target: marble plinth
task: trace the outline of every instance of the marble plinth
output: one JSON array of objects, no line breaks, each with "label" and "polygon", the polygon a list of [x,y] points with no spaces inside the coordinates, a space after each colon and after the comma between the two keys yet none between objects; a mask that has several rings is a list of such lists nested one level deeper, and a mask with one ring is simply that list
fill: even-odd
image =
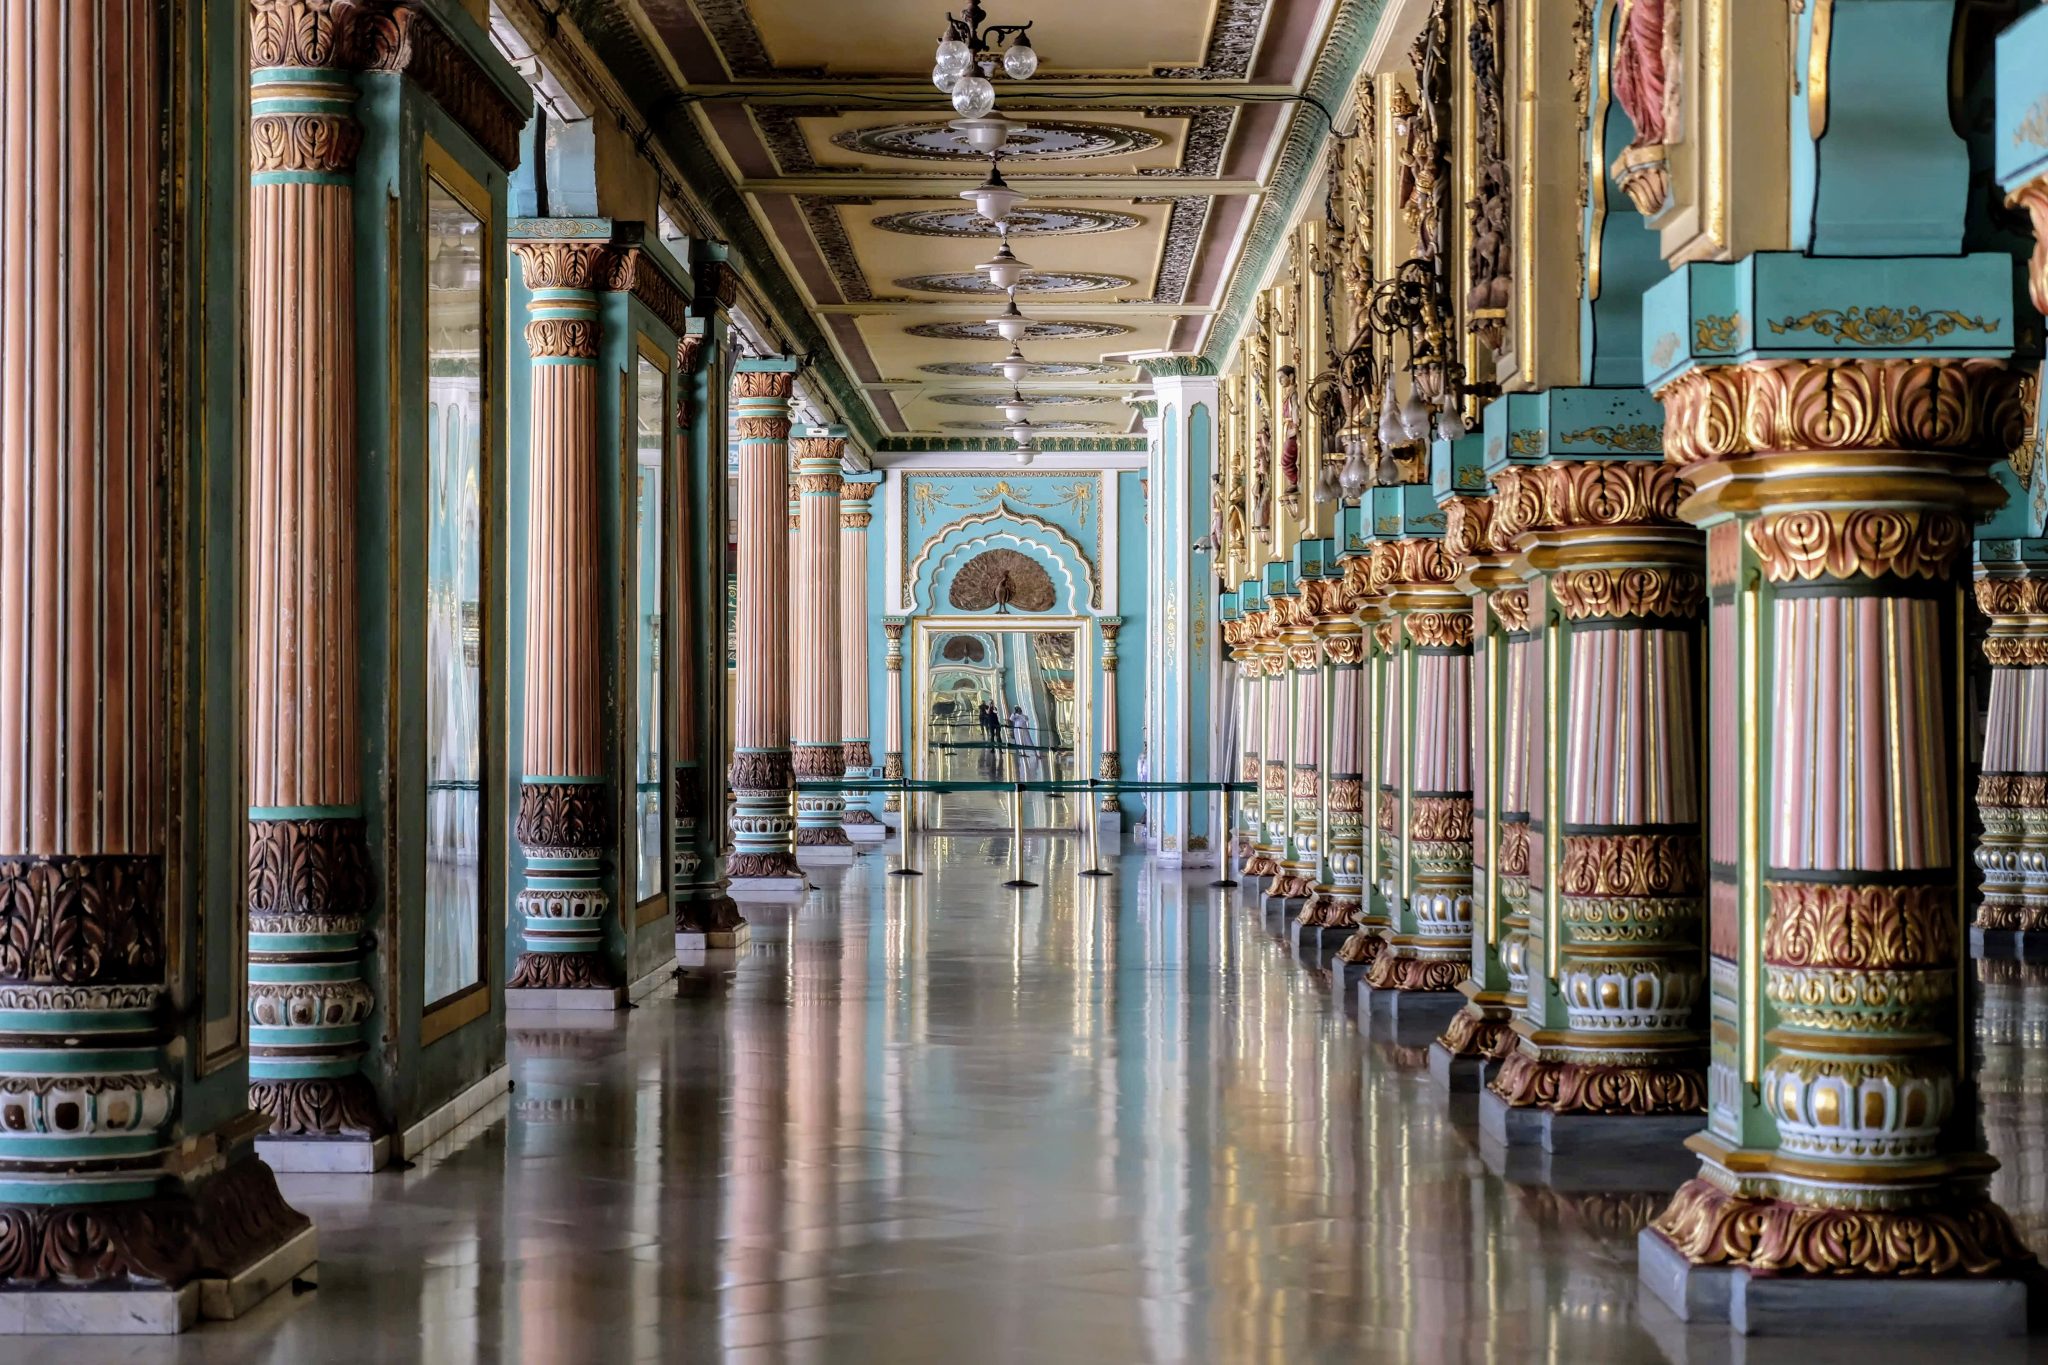
[{"label": "marble plinth", "polygon": [[294,1279],[317,1285],[318,1238],[316,1229],[308,1227],[266,1256],[231,1276],[197,1280],[201,1317],[222,1321],[240,1317],[274,1294],[291,1289]]},{"label": "marble plinth", "polygon": [[2016,1337],[2027,1333],[2029,1286],[2018,1278],[1935,1277],[1834,1277],[1756,1274],[1746,1269],[1693,1266],[1653,1228],[1638,1233],[1638,1267],[1641,1287],[1689,1323],[1724,1322],[1745,1336],[1988,1338]]},{"label": "marble plinth", "polygon": [[801,876],[786,877],[732,878],[727,885],[727,893],[735,900],[750,900],[780,902],[799,900],[810,888],[809,882]]},{"label": "marble plinth", "polygon": [[679,962],[686,961],[686,955],[699,955],[711,951],[733,951],[745,946],[751,939],[751,925],[743,921],[734,928],[702,932],[679,932],[675,934],[675,950]]},{"label": "marble plinth", "polygon": [[511,988],[505,992],[507,1010],[557,1011],[616,1011],[627,1003],[627,987],[567,989]]},{"label": "marble plinth", "polygon": [[366,1174],[381,1170],[388,1162],[392,1144],[387,1134],[373,1139],[317,1138],[262,1138],[256,1143],[258,1154],[274,1171],[296,1173]]},{"label": "marble plinth", "polygon": [[1429,1076],[1438,1089],[1448,1094],[1464,1094],[1479,1091],[1497,1064],[1480,1057],[1456,1057],[1438,1041],[1429,1044]]},{"label": "marble plinth", "polygon": [[1371,1040],[1389,1042],[1402,1047],[1425,1048],[1440,1036],[1465,1003],[1463,996],[1455,991],[1419,992],[1374,989],[1364,979],[1362,970],[1356,989],[1360,1030]]},{"label": "marble plinth", "polygon": [[843,825],[843,832],[856,843],[872,844],[885,842],[890,836],[891,831],[888,826],[879,823],[871,824],[862,824]]},{"label": "marble plinth", "polygon": [[1999,960],[2013,960],[2031,962],[2048,962],[2048,931],[2035,930],[2031,931],[1983,928],[1973,925],[1969,930],[1969,949],[1972,957]]},{"label": "marble plinth", "polygon": [[840,845],[800,845],[796,850],[796,858],[800,868],[849,866],[854,860],[857,851],[850,846]]},{"label": "marble plinth", "polygon": [[1534,1106],[1512,1106],[1497,1094],[1487,1090],[1480,1098],[1479,1120],[1482,1133],[1507,1146],[1532,1145],[1554,1154],[1588,1153],[1621,1158],[1633,1154],[1656,1155],[1681,1150],[1685,1139],[1705,1128],[1705,1115],[1660,1116],[1565,1114]]},{"label": "marble plinth", "polygon": [[0,1291],[0,1336],[71,1335],[141,1336],[172,1335],[191,1329],[199,1319],[201,1291],[196,1281],[176,1289],[68,1290]]}]

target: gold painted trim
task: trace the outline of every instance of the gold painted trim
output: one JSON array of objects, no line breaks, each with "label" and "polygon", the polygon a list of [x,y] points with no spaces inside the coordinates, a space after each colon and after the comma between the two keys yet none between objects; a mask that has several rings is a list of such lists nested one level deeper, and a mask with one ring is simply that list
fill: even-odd
[{"label": "gold painted trim", "polygon": [[1761,1064],[1762,937],[1759,851],[1760,831],[1759,748],[1761,660],[1759,647],[1760,577],[1753,568],[1738,603],[1741,667],[1738,722],[1741,750],[1742,786],[1739,811],[1741,855],[1738,867],[1738,900],[1741,917],[1738,957],[1741,970],[1742,1050],[1742,1078],[1755,1094],[1760,1086]]},{"label": "gold painted trim", "polygon": [[[1605,148],[1605,124],[1611,97],[1611,54],[1608,44],[1597,30],[1593,37],[1593,65],[1598,72],[1597,93],[1583,134],[1582,155],[1587,158],[1590,219],[1586,249],[1586,298],[1589,303],[1598,299],[1601,293],[1602,237],[1607,209],[1606,203],[1607,159]],[[1618,11],[1627,7],[1631,0],[1622,0],[1622,5],[1608,11],[1603,23],[1595,25],[1611,35],[1616,26]]]},{"label": "gold painted trim", "polygon": [[1546,672],[1545,720],[1546,726],[1546,780],[1544,847],[1546,870],[1544,890],[1545,956],[1548,982],[1555,983],[1560,956],[1560,896],[1558,883],[1563,839],[1559,775],[1566,759],[1560,747],[1560,716],[1562,696],[1563,617],[1554,607],[1548,612],[1543,635]]},{"label": "gold painted trim", "polygon": [[485,963],[483,979],[472,983],[427,1009],[420,1017],[420,1046],[424,1048],[490,1012],[492,996],[489,969]]},{"label": "gold painted trim", "polygon": [[1829,74],[1831,50],[1833,0],[1813,0],[1814,8],[1811,24],[1807,70],[1808,122],[1810,138],[1818,140],[1826,133],[1829,116]]},{"label": "gold painted trim", "polygon": [[[489,526],[497,510],[496,409],[500,376],[492,367],[495,283],[488,259],[500,228],[488,188],[431,135],[421,135],[421,210],[430,184],[439,187],[480,223],[486,257],[478,276],[479,349],[479,498],[482,525]],[[447,997],[421,1003],[421,1046],[489,1012],[495,957],[493,868],[502,865],[501,839],[492,833],[495,822],[488,775],[491,755],[479,748],[479,851],[476,920],[478,978]],[[390,362],[392,508],[402,508],[407,447],[403,439],[405,381],[400,334],[404,252],[395,197],[390,202]],[[489,648],[492,634],[484,608],[498,575],[487,536],[479,547],[478,686],[479,742],[484,743],[493,700]],[[398,537],[392,537],[391,640],[402,639],[404,579],[398,559]],[[423,368],[415,383],[431,384],[431,367],[424,364],[428,346],[428,309],[423,295],[416,323]],[[389,970],[391,999],[405,1000],[401,961],[394,950]],[[423,568],[431,562],[432,519],[422,516],[420,538]],[[397,761],[399,708],[392,707],[386,763]],[[397,847],[400,802],[388,803],[389,847]],[[420,973],[422,996],[426,988],[424,946],[427,927],[422,915]],[[430,645],[427,613],[416,619],[423,651]],[[424,295],[425,241],[419,240]],[[393,680],[401,664],[396,649],[392,655]],[[424,905],[424,857],[419,888]],[[391,859],[394,885],[400,860]],[[424,388],[420,413],[428,410]],[[419,466],[424,470],[424,438]]]},{"label": "gold painted trim", "polygon": [[1486,660],[1484,717],[1487,728],[1487,909],[1486,922],[1487,942],[1490,947],[1497,946],[1500,926],[1499,887],[1502,812],[1505,785],[1499,762],[1500,698],[1500,661],[1505,639],[1489,606],[1486,610],[1489,624],[1484,640]]},{"label": "gold painted trim", "polygon": [[[638,899],[637,871],[641,853],[637,818],[638,778],[631,758],[640,705],[636,626],[643,605],[638,592],[638,538],[627,531],[635,527],[636,479],[638,467],[638,361],[650,363],[662,377],[657,426],[660,436],[662,551],[657,592],[663,619],[658,649],[663,666],[663,695],[660,700],[662,742],[656,772],[672,773],[679,723],[671,666],[671,627],[676,618],[674,570],[677,443],[675,427],[676,389],[670,350],[657,345],[644,329],[634,328],[633,363],[621,376],[618,452],[620,533],[618,564],[621,604],[616,652],[621,679],[613,762],[622,779],[616,785],[615,812],[620,823],[616,851],[620,873],[619,913],[629,944],[634,931],[650,922],[644,907],[653,900],[667,901],[672,873],[672,850],[666,838],[660,850],[660,889],[647,899]],[[658,778],[662,830],[673,836],[669,783]],[[628,868],[632,869],[633,885],[627,888]]]}]

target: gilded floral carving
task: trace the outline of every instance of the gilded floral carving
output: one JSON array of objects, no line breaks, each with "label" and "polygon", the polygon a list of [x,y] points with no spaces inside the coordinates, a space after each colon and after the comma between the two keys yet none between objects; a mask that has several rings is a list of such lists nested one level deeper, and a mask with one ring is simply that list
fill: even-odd
[{"label": "gilded floral carving", "polygon": [[1694,893],[1699,885],[1701,861],[1700,842],[1696,836],[1667,834],[1567,835],[1559,877],[1560,889],[1567,896],[1625,897],[1662,897]]},{"label": "gilded floral carving", "polygon": [[346,115],[302,113],[286,114],[263,113],[251,118],[249,128],[251,170],[258,173],[283,171],[340,172],[353,168],[362,140],[362,129],[355,119]]},{"label": "gilded floral carving", "polygon": [[1891,575],[1906,578],[1946,579],[1969,545],[1970,529],[1962,517],[1947,511],[1884,507],[1810,508],[1767,514],[1748,524],[1747,536],[1771,582],[1808,581],[1824,577],[1845,578]]},{"label": "gilded floral carving", "polygon": [[1566,616],[1574,621],[1604,619],[1649,618],[1691,618],[1700,612],[1706,595],[1703,577],[1693,570],[1638,566],[1625,568],[1609,567],[1561,571],[1552,577],[1552,588]]},{"label": "gilded floral carving", "polygon": [[0,980],[70,985],[160,984],[164,973],[164,896],[161,858],[151,855],[17,855],[0,858]]},{"label": "gilded floral carving", "polygon": [[1683,1186],[1651,1226],[1693,1264],[1743,1266],[1763,1273],[1862,1276],[1987,1274],[2033,1261],[2006,1212],[1982,1197],[1964,1203],[1945,1196],[1941,1206],[1907,1210],[1828,1208],[1736,1194],[1700,1177]]},{"label": "gilded floral carving", "polygon": [[563,240],[527,240],[512,242],[512,250],[522,267],[524,284],[530,289],[550,288],[592,290],[601,288],[611,268],[612,247],[607,242]]},{"label": "gilded floral carving", "polygon": [[1943,337],[1959,330],[1992,333],[2000,327],[2000,320],[1969,316],[1952,309],[1924,310],[1916,306],[1901,308],[1885,306],[1851,307],[1844,309],[1821,309],[1768,322],[1774,335],[1803,330],[1842,344],[1889,346],[1922,343]]},{"label": "gilded floral carving", "polygon": [[1469,649],[1473,642],[1473,623],[1470,611],[1413,611],[1404,616],[1408,638],[1418,646],[1436,648]]},{"label": "gilded floral carving", "polygon": [[1665,459],[1678,466],[1763,452],[1897,450],[1960,453],[1989,459],[2001,457],[2025,439],[2024,373],[2002,360],[1946,358],[1891,359],[1777,360],[1694,368],[1658,392],[1666,410]]},{"label": "gilded floral carving", "polygon": [[1515,1107],[1539,1107],[1562,1113],[1636,1115],[1704,1113],[1706,1106],[1706,1080],[1703,1067],[1695,1065],[1616,1065],[1547,1060],[1518,1049],[1508,1056],[1488,1088]]},{"label": "gilded floral carving", "polygon": [[536,358],[593,358],[597,355],[598,341],[596,325],[593,321],[577,319],[541,318],[527,323],[524,333],[530,355]]},{"label": "gilded floral carving", "polygon": [[1410,835],[1418,841],[1469,842],[1472,838],[1473,803],[1471,799],[1459,797],[1415,797],[1411,808]]},{"label": "gilded floral carving", "polygon": [[1763,946],[1765,960],[1773,965],[1894,969],[1946,967],[1953,962],[1956,945],[1954,886],[1930,885],[1882,885],[1775,881],[1767,883],[1770,906]]},{"label": "gilded floral carving", "polygon": [[1528,630],[1530,606],[1529,591],[1527,587],[1517,586],[1498,590],[1490,594],[1488,599],[1493,611],[1509,633],[1523,633]]}]

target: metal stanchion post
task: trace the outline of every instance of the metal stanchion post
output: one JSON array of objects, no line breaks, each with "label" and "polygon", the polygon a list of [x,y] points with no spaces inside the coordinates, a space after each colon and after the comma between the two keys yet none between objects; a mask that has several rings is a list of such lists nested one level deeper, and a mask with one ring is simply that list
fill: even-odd
[{"label": "metal stanchion post", "polygon": [[1106,877],[1113,874],[1101,866],[1099,839],[1099,822],[1100,812],[1097,808],[1096,797],[1096,788],[1099,784],[1096,778],[1088,780],[1088,791],[1086,805],[1087,826],[1089,838],[1089,865],[1078,874],[1085,877]]},{"label": "metal stanchion post", "polygon": [[1012,878],[1003,884],[1010,889],[1026,889],[1038,887],[1038,883],[1024,879],[1022,865],[1022,848],[1023,828],[1021,799],[1022,795],[1022,783],[1013,781],[1011,797],[1012,831],[1012,848],[1011,852]]},{"label": "metal stanchion post", "polygon": [[1227,781],[1222,784],[1223,833],[1220,840],[1222,861],[1221,866],[1222,875],[1209,884],[1215,888],[1235,888],[1241,884],[1231,875],[1235,836],[1232,785]]},{"label": "metal stanchion post", "polygon": [[890,872],[890,876],[909,877],[924,875],[920,870],[910,866],[912,840],[915,818],[916,794],[911,792],[906,783],[901,793],[903,797],[899,823],[899,865]]}]

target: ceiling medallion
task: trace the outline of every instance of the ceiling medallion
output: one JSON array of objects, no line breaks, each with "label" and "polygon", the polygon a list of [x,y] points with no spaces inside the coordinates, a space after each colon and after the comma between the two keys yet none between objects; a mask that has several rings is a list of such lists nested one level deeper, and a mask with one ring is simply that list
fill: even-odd
[{"label": "ceiling medallion", "polygon": [[1068,378],[1102,376],[1117,373],[1123,367],[1091,362],[1028,362],[1020,375],[1013,376],[1007,372],[1003,362],[976,362],[954,361],[919,366],[921,372],[940,376],[970,378]]},{"label": "ceiling medallion", "polygon": [[[1033,320],[1023,334],[1023,339],[1036,341],[1096,339],[1127,335],[1133,328],[1119,324],[1091,321],[1053,321]],[[993,341],[1002,339],[993,323],[982,321],[917,323],[905,329],[909,335],[924,338],[946,340]]]},{"label": "ceiling medallion", "polygon": [[[996,392],[950,392],[932,396],[930,401],[943,405],[977,407],[1004,407],[1013,403],[1011,396]],[[1114,395],[1077,393],[1033,393],[1028,400],[1032,406],[1074,406],[1114,401]]]},{"label": "ceiling medallion", "polygon": [[[1010,287],[1018,294],[1073,294],[1126,289],[1137,284],[1132,278],[1117,275],[1075,271],[1032,271]],[[1007,292],[983,273],[959,272],[906,277],[893,282],[898,289],[961,295],[1001,295]]]},{"label": "ceiling medallion", "polygon": [[[1085,433],[1115,429],[1116,424],[1096,421],[1053,420],[1033,423],[1034,429],[1040,433]],[[966,432],[987,433],[1003,432],[1010,424],[1006,422],[955,422],[943,424],[946,430]]]},{"label": "ceiling medallion", "polygon": [[[1143,127],[1110,123],[1047,120],[1015,123],[1000,151],[1007,161],[1134,155],[1162,145],[1164,138]],[[842,131],[832,137],[833,144],[843,150],[876,156],[931,160],[979,160],[985,157],[953,123],[939,120],[924,120]]]},{"label": "ceiling medallion", "polygon": [[[1144,220],[1136,215],[1095,210],[1013,207],[1006,223],[1011,237],[1030,235],[1075,235],[1124,230],[1142,225]],[[965,206],[958,209],[930,209],[893,213],[873,219],[873,227],[909,235],[975,238],[997,237],[999,228]]]}]

